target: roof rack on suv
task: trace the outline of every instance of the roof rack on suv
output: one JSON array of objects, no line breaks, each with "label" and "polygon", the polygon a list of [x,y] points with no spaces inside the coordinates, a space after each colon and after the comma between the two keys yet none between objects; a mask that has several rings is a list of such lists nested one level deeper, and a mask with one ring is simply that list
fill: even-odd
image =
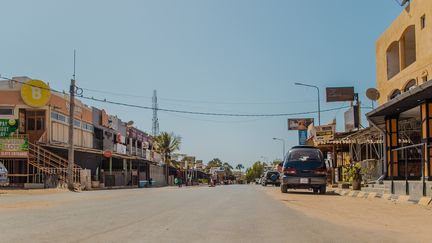
[{"label": "roof rack on suv", "polygon": [[309,145],[301,145],[297,146],[293,146],[292,149],[303,148],[308,148],[319,149],[317,147]]}]

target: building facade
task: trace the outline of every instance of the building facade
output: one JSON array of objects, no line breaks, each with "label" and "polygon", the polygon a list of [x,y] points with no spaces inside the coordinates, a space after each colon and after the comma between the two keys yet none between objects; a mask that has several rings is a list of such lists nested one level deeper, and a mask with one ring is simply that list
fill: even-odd
[{"label": "building facade", "polygon": [[376,43],[377,83],[377,88],[380,94],[378,102],[380,106],[367,114],[368,119],[372,125],[382,132],[384,144],[384,157],[383,174],[391,183],[391,193],[408,194],[418,196],[432,195],[431,182],[431,163],[432,149],[430,148],[432,140],[432,84],[431,80],[432,64],[432,1],[418,0],[412,0],[404,8],[401,13],[381,36]]},{"label": "building facade", "polygon": [[[70,97],[66,94],[52,90],[45,82],[24,77],[15,77],[10,80],[0,81],[0,161],[7,167],[10,185],[20,185],[32,183],[45,183],[50,179],[66,180],[69,139],[69,125]],[[151,178],[158,178],[158,185],[165,185],[164,170],[159,164],[161,160],[160,155],[153,149],[152,138],[145,133],[124,122],[115,115],[110,115],[104,110],[88,106],[75,98],[75,109],[73,123],[75,154],[75,174],[79,177],[79,171],[85,169],[93,180],[98,181],[106,186],[114,186],[139,185],[138,180],[147,180]]]},{"label": "building facade", "polygon": [[432,73],[432,33],[431,29],[432,21],[432,2],[423,0],[412,0],[404,9],[402,12],[379,38],[376,43],[376,72],[377,88],[381,94],[378,103],[383,104],[388,101],[413,88],[430,80]]}]

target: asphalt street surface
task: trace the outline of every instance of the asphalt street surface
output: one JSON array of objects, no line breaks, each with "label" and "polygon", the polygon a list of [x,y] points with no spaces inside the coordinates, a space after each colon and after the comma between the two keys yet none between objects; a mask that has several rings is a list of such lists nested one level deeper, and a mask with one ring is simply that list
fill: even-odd
[{"label": "asphalt street surface", "polygon": [[[0,195],[0,242],[262,242],[398,242],[397,235],[387,234],[378,231],[361,229],[332,223],[324,219],[315,218],[288,207],[265,192],[266,188],[250,185],[229,185],[229,186],[181,188],[160,188],[94,191],[77,193],[65,192],[48,195],[24,195],[20,196]],[[311,197],[327,197],[324,195],[311,195]]]}]

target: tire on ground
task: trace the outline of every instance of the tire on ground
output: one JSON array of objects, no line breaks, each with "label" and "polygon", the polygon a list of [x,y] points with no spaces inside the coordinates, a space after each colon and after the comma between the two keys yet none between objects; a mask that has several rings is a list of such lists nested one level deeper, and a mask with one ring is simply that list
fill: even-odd
[{"label": "tire on ground", "polygon": [[326,185],[322,186],[320,188],[320,194],[326,194]]}]

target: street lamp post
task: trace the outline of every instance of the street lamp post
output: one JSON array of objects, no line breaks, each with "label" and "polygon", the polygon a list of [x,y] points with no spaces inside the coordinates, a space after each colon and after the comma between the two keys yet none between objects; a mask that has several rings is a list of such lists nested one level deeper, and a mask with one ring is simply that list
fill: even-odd
[{"label": "street lamp post", "polygon": [[310,87],[315,88],[317,89],[318,99],[318,122],[319,126],[321,125],[320,120],[320,94],[319,87],[314,85],[305,84],[296,82],[295,85],[302,86]]},{"label": "street lamp post", "polygon": [[280,138],[271,138],[274,140],[282,141],[283,143],[283,153],[282,160],[284,160],[285,154],[285,140]]}]

